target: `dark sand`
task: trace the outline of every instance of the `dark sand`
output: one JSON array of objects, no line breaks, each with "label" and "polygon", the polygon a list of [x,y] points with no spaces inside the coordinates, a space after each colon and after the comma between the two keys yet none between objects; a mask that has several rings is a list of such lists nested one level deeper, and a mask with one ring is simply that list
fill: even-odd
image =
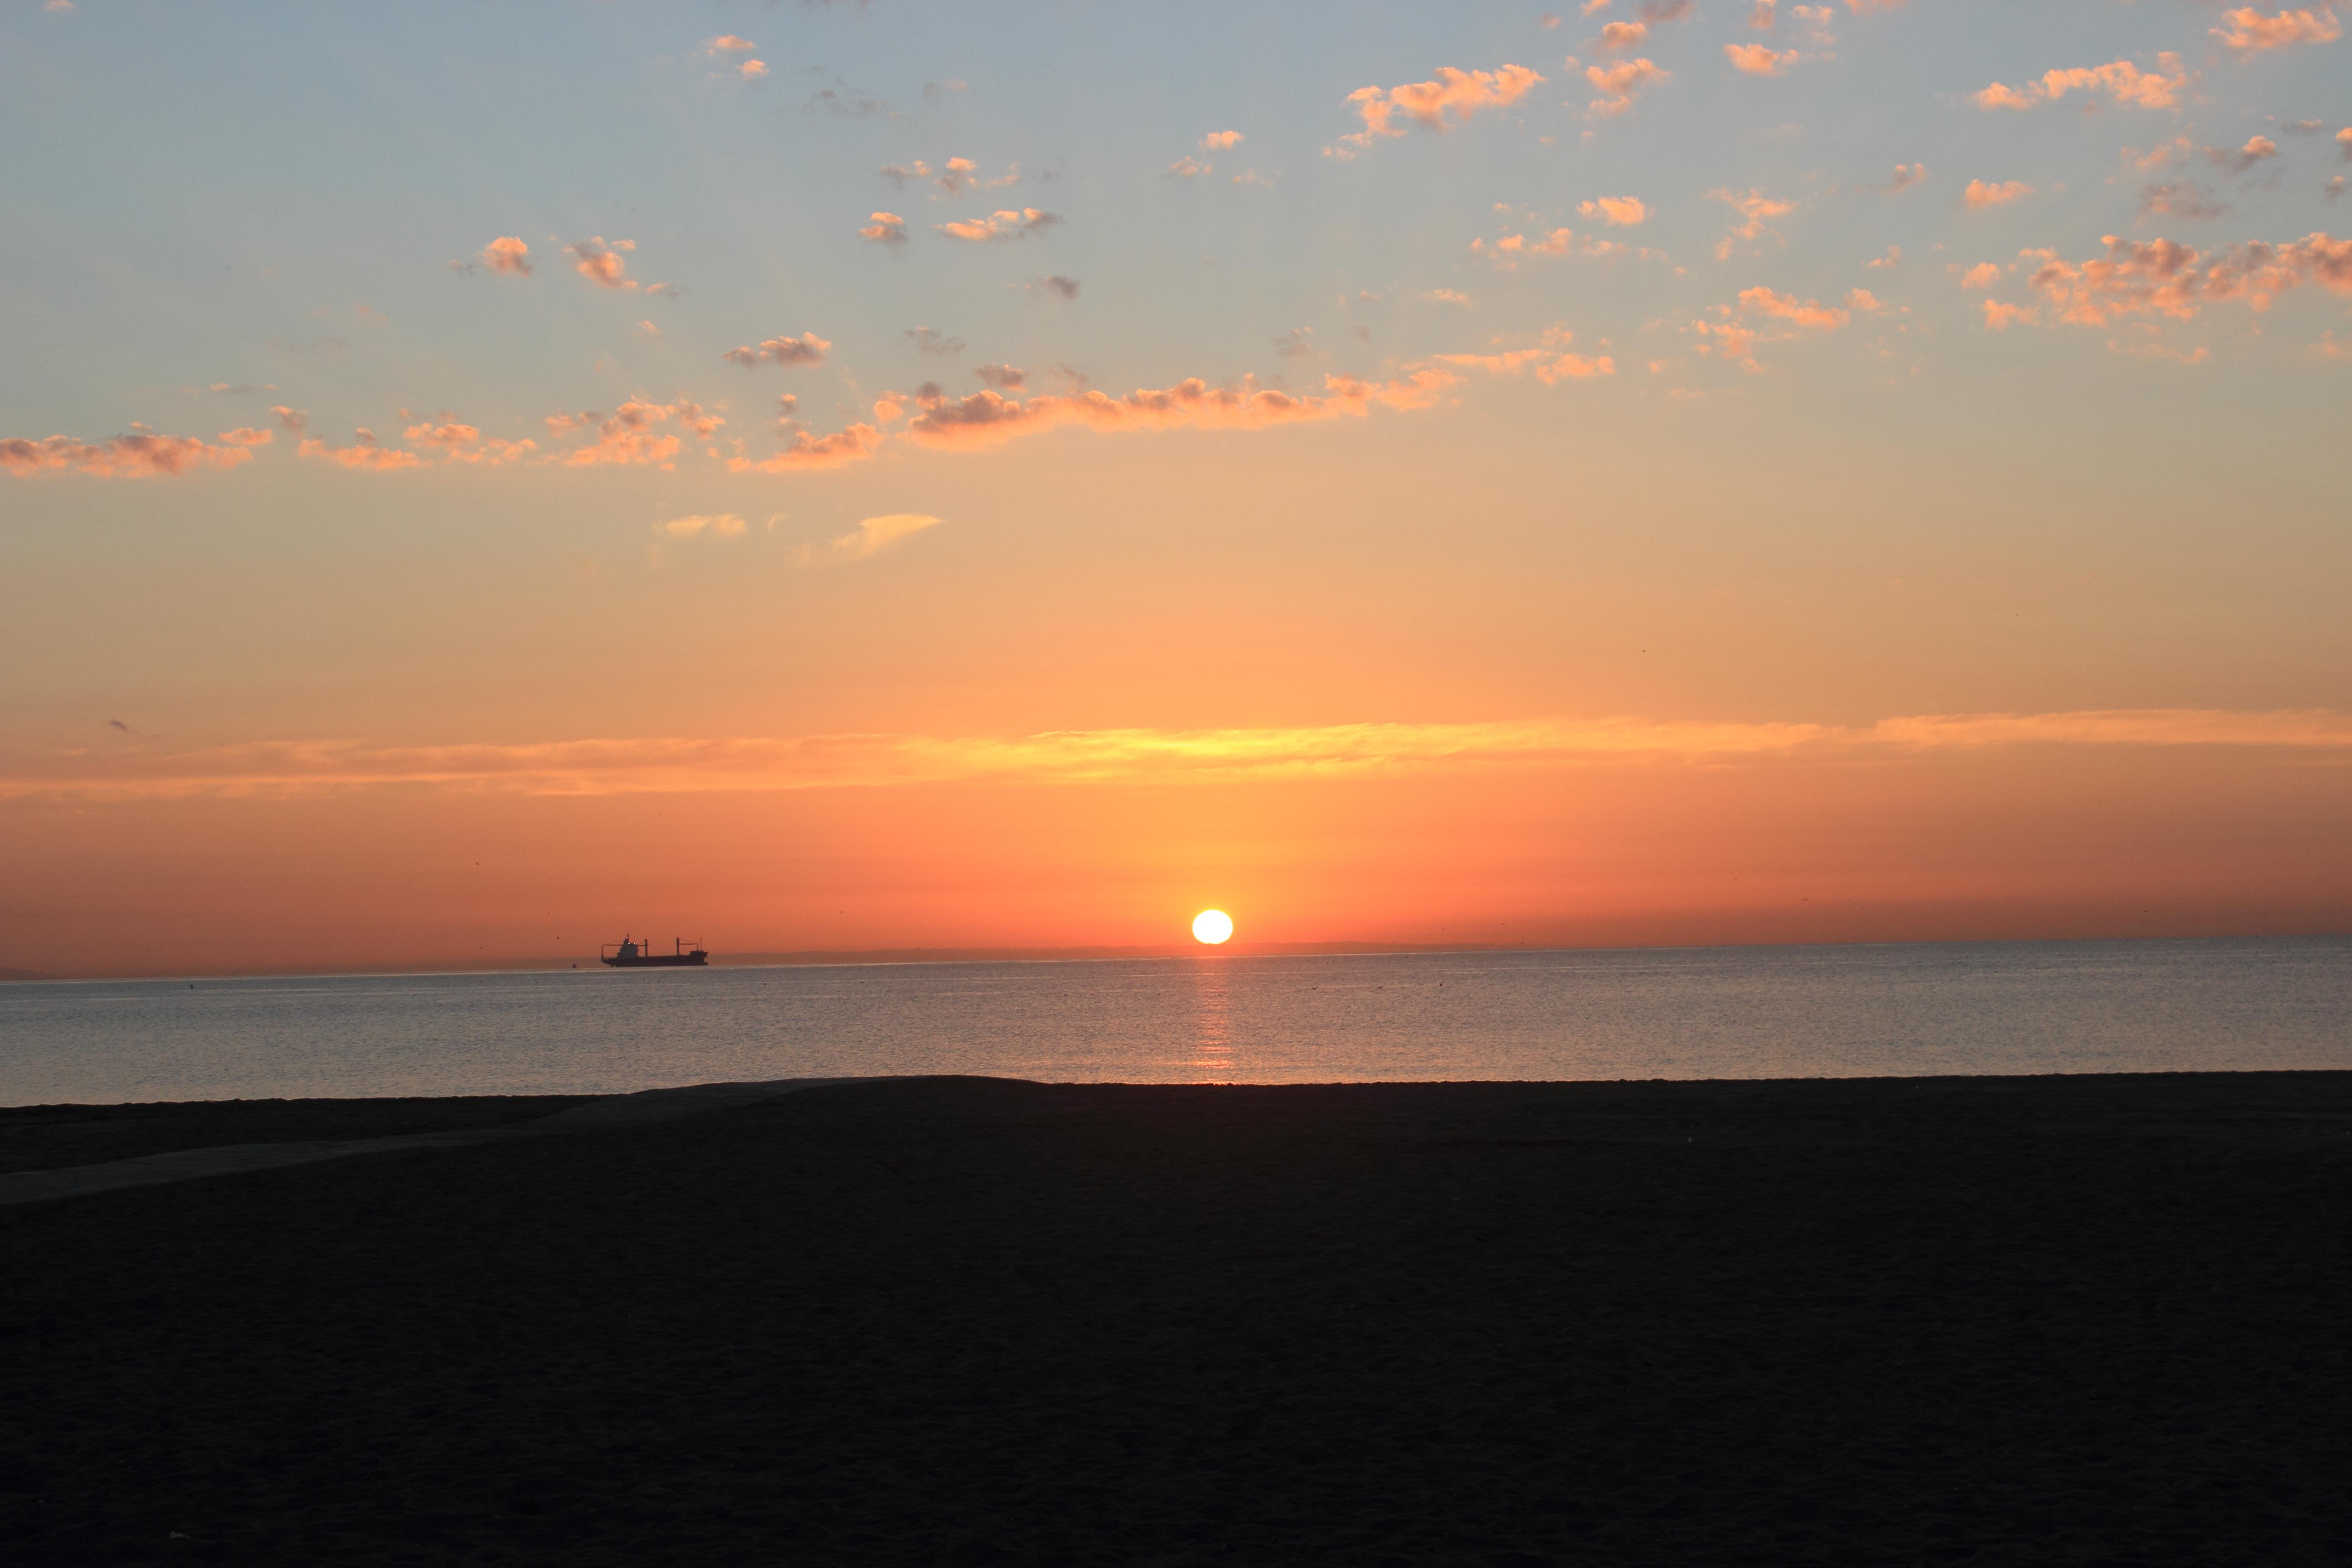
[{"label": "dark sand", "polygon": [[[829,1088],[682,1122],[375,1156],[0,1210],[0,1556],[16,1563],[2343,1563],[2352,1552],[2352,1073],[1789,1083],[1132,1089],[933,1079]],[[161,1123],[215,1142],[379,1134],[542,1113],[566,1102],[405,1102],[401,1107],[184,1106],[69,1146],[94,1159],[184,1147]]]}]

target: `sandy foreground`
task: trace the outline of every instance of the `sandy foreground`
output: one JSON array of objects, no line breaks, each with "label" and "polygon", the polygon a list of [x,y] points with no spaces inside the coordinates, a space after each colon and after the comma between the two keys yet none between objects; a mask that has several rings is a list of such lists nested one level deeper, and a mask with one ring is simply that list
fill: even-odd
[{"label": "sandy foreground", "polygon": [[[2323,1563],[2352,1556],[2352,1073],[1730,1083],[1139,1088],[930,1078],[836,1085],[675,1119],[456,1142],[0,1208],[0,1537],[10,1563]],[[513,1128],[583,1102],[486,1099],[0,1110],[0,1173],[81,1165],[218,1146]]]}]

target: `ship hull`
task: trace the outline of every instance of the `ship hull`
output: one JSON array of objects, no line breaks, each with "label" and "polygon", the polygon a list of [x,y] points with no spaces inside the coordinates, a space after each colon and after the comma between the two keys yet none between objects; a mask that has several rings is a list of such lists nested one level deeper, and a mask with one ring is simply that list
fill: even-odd
[{"label": "ship hull", "polygon": [[707,966],[708,953],[696,952],[688,954],[658,955],[607,956],[600,962],[611,967],[664,967]]}]

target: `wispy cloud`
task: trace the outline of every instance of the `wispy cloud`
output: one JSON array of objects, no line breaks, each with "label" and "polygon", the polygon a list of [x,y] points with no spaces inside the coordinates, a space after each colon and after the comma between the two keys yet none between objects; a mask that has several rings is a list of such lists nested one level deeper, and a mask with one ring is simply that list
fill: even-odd
[{"label": "wispy cloud", "polygon": [[952,238],[972,242],[1017,240],[1041,235],[1062,221],[1056,214],[1031,207],[1015,210],[1000,210],[984,218],[957,221],[933,226],[936,229]]},{"label": "wispy cloud", "polygon": [[902,245],[908,240],[907,220],[898,215],[879,211],[870,214],[869,225],[857,231],[860,237],[870,242],[893,247]]},{"label": "wispy cloud", "polygon": [[[0,799],[96,803],[200,797],[271,797],[376,788],[580,796],[881,787],[985,778],[1041,785],[1195,784],[1375,775],[1431,770],[1703,764],[1788,758],[1867,763],[2018,749],[2152,751],[2216,747],[2336,755],[2352,752],[2352,716],[2327,710],[2120,710],[1903,716],[1857,727],[1816,723],[1687,722],[1633,718],[1180,731],[1133,729],[967,737],[867,733],[780,738],[585,740],[530,744],[389,747],[355,740],[262,742],[192,751],[12,758],[0,776]],[[937,521],[908,514],[869,520],[842,540],[877,539],[868,555]]]},{"label": "wispy cloud", "polygon": [[223,433],[221,445],[207,444],[201,437],[163,435],[142,430],[90,443],[60,435],[37,439],[0,438],[0,468],[20,478],[47,472],[69,471],[95,478],[177,478],[209,469],[233,468],[252,459],[252,448],[269,440],[269,432],[242,429]]},{"label": "wispy cloud", "polygon": [[725,352],[721,357],[728,362],[748,368],[767,364],[785,367],[815,366],[823,363],[832,344],[811,331],[805,331],[796,337],[782,336],[766,340],[755,346],[745,345]]},{"label": "wispy cloud", "polygon": [[1254,379],[1217,387],[1195,377],[1164,389],[1144,389],[1115,397],[1096,390],[1070,395],[1041,395],[1021,403],[989,389],[958,398],[932,385],[919,389],[908,399],[920,411],[909,420],[904,438],[935,447],[980,447],[1068,426],[1108,431],[1192,429],[1246,430],[1368,414],[1374,406],[1403,411],[1427,406],[1458,379],[1450,373],[1426,368],[1382,384],[1328,374],[1321,395],[1303,395],[1258,385]]},{"label": "wispy cloud", "polygon": [[941,519],[926,514],[902,513],[865,518],[854,531],[836,536],[824,546],[810,546],[802,552],[803,565],[841,565],[866,560],[924,531],[939,526]]}]

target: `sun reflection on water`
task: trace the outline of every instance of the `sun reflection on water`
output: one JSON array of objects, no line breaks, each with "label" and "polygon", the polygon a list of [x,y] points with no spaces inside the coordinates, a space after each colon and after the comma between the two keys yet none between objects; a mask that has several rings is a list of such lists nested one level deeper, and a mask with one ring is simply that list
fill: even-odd
[{"label": "sun reflection on water", "polygon": [[1192,962],[1192,981],[1194,988],[1195,1048],[1192,1066],[1197,1081],[1218,1083],[1234,1082],[1234,1065],[1231,1037],[1230,1008],[1230,961],[1221,956],[1204,956]]}]

